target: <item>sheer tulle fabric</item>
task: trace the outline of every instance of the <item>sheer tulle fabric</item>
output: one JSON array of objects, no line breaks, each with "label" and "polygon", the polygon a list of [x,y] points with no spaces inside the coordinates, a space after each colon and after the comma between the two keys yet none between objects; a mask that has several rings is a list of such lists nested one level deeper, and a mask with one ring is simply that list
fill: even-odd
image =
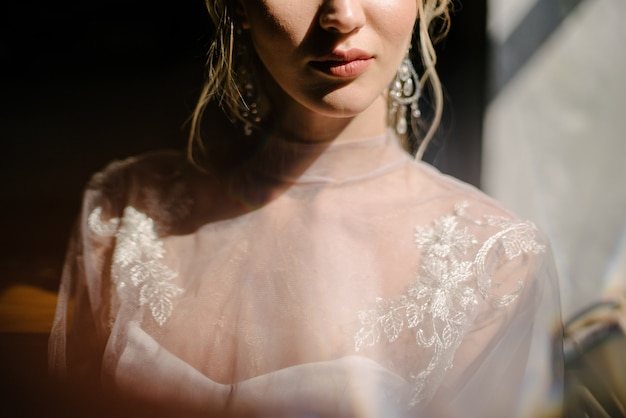
[{"label": "sheer tulle fabric", "polygon": [[[283,142],[268,143],[243,173],[218,181],[198,172],[175,153],[152,154],[115,163],[94,177],[86,191],[81,215],[69,249],[50,346],[50,363],[54,373],[78,380],[90,378],[101,380],[104,387],[152,403],[161,403],[191,412],[228,409],[234,413],[255,411],[272,415],[367,416],[537,416],[538,411],[551,405],[550,394],[558,393],[559,381],[552,372],[560,364],[552,345],[559,342],[558,294],[549,246],[531,223],[516,219],[478,191],[411,159],[391,134],[347,143],[308,145]],[[308,161],[294,168],[292,161]]]}]

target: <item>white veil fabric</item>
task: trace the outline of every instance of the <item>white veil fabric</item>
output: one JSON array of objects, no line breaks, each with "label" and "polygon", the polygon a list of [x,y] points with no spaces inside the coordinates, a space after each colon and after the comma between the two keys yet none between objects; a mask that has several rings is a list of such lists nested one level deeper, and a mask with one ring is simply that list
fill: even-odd
[{"label": "white veil fabric", "polygon": [[[270,141],[261,150],[246,174],[219,180],[200,172],[175,152],[154,153],[114,163],[93,178],[85,193],[81,215],[69,247],[50,344],[51,372],[75,382],[97,380],[105,390],[154,404],[192,413],[207,411],[273,416],[436,417],[534,417],[556,412],[561,385],[560,322],[557,280],[548,243],[532,223],[517,218],[477,190],[412,159],[401,149],[393,132],[382,136],[320,145]],[[306,166],[292,167],[291,161],[307,161]]]}]

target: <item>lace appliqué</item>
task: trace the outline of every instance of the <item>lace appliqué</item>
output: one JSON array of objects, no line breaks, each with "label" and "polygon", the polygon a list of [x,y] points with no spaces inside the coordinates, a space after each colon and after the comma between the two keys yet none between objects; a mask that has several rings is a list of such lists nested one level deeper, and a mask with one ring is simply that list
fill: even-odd
[{"label": "lace appliqu\u00e9", "polygon": [[[411,283],[405,293],[390,300],[377,297],[375,308],[358,313],[362,328],[355,335],[355,348],[357,352],[365,347],[375,345],[383,338],[393,344],[405,329],[414,329],[417,346],[430,349],[432,355],[426,367],[418,373],[411,375],[413,390],[411,405],[419,404],[431,395],[432,389],[427,389],[426,380],[436,370],[444,371],[452,367],[453,355],[467,332],[479,305],[479,294],[495,307],[506,306],[515,300],[523,288],[523,282],[519,280],[517,289],[503,296],[495,296],[491,291],[499,286],[493,280],[486,266],[487,255],[498,241],[502,243],[507,259],[512,259],[526,253],[540,253],[546,248],[536,242],[535,226],[531,222],[513,221],[496,217],[485,217],[483,221],[472,220],[465,212],[467,205],[464,201],[455,207],[454,215],[446,215],[435,220],[432,226],[416,227],[415,241],[423,256],[416,280]],[[476,225],[498,226],[499,231],[483,243],[473,260],[468,260],[468,252],[480,243],[466,228],[458,227],[461,218]]]},{"label": "lace appliqu\u00e9", "polygon": [[102,236],[116,236],[116,246],[113,254],[112,271],[112,281],[119,291],[124,288],[130,283],[138,290],[138,299],[139,305],[149,307],[152,316],[157,323],[162,326],[171,315],[173,308],[172,300],[184,291],[171,282],[179,274],[161,261],[165,253],[163,242],[158,238],[153,220],[145,214],[128,205],[124,210],[122,218],[113,218],[104,223],[101,219],[102,207],[97,207],[91,212],[88,218],[88,225],[91,231]]}]

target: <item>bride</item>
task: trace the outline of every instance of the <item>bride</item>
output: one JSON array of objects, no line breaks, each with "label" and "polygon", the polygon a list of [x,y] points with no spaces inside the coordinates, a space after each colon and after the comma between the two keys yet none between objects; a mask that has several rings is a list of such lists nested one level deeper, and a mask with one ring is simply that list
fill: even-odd
[{"label": "bride", "polygon": [[[50,344],[50,366],[54,374],[78,385],[96,385],[97,390],[182,414],[390,417],[396,416],[463,417],[540,416],[559,404],[559,297],[548,243],[531,222],[519,219],[479,191],[441,173],[419,160],[441,116],[441,94],[431,36],[447,30],[449,0],[213,0],[205,2],[216,28],[209,56],[207,83],[194,114],[188,156],[161,151],[114,163],[93,177],[85,191],[82,209],[68,252]],[[411,52],[419,54],[421,78],[409,58],[413,34],[417,40]],[[420,116],[420,107],[431,106],[430,126]],[[417,149],[417,158],[404,151]],[[420,95],[428,90],[430,101]]]}]

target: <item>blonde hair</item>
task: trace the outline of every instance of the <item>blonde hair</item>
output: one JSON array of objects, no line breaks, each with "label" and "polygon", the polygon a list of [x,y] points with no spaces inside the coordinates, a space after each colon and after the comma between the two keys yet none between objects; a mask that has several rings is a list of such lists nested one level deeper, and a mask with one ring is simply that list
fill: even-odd
[{"label": "blonde hair", "polygon": [[[205,150],[200,133],[200,126],[206,106],[211,102],[217,103],[232,120],[244,120],[241,113],[246,105],[237,84],[237,77],[234,59],[235,41],[243,41],[236,36],[237,16],[235,12],[236,0],[205,0],[205,5],[214,24],[215,33],[208,53],[207,66],[207,79],[191,118],[188,153],[190,159],[194,160],[193,153],[194,145],[198,146],[201,151]],[[449,14],[451,0],[416,0],[418,4],[418,20],[416,29],[419,41],[418,48],[424,71],[421,78],[421,89],[428,87],[433,97],[433,116],[414,157],[421,159],[441,120],[443,109],[443,94],[441,84],[435,67],[437,59],[433,44],[446,35],[450,25]],[[416,131],[416,124],[413,122],[413,130]]]},{"label": "blonde hair", "polygon": [[436,69],[437,57],[434,47],[434,43],[445,37],[450,27],[450,8],[451,0],[418,0],[418,21],[417,30],[419,42],[419,52],[424,71],[421,78],[420,84],[423,89],[428,84],[430,88],[433,99],[434,114],[429,126],[419,146],[415,155],[416,159],[421,160],[426,149],[429,143],[435,134],[442,117],[444,100],[442,86]]}]

